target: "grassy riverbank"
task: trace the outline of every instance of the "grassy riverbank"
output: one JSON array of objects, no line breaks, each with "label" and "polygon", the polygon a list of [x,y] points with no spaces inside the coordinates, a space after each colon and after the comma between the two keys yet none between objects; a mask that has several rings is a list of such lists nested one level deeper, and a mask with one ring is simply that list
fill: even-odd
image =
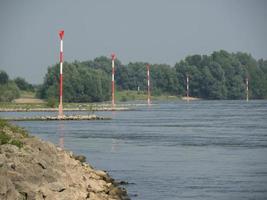
[{"label": "grassy riverbank", "polygon": [[[141,91],[137,91],[125,90],[123,91],[117,91],[115,95],[117,101],[122,102],[133,101],[138,100],[142,100],[146,101],[147,99],[147,92]],[[182,98],[179,96],[174,96],[167,94],[164,94],[160,95],[153,95],[151,96],[151,100],[178,100]]]},{"label": "grassy riverbank", "polygon": [[[21,98],[17,99],[12,102],[0,102],[0,111],[55,111],[58,107],[58,103],[56,100],[52,100],[45,101],[40,99],[36,99],[34,93],[30,92],[26,92],[21,95]],[[133,101],[147,101],[147,93],[142,91],[138,92],[139,91],[128,91],[116,91],[115,95],[116,105],[116,110],[127,110],[135,108]],[[64,103],[63,105],[64,109],[69,110],[79,110],[92,111],[110,110],[111,106],[111,102],[88,103]],[[172,101],[179,100],[182,98],[179,96],[173,96],[166,94],[165,95],[151,96],[151,101]],[[127,102],[131,102],[131,105],[127,104]]]},{"label": "grassy riverbank", "polygon": [[0,102],[0,110],[3,109],[17,109],[21,108],[25,109],[29,109],[36,108],[34,109],[41,108],[47,108],[49,107],[46,101],[36,98],[36,93],[32,92],[25,91],[21,91],[20,98],[16,99],[11,102]]}]

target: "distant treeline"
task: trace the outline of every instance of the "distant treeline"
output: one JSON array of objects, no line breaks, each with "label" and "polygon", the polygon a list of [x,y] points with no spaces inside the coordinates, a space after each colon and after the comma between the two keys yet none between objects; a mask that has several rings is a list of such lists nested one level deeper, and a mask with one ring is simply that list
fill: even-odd
[{"label": "distant treeline", "polygon": [[13,80],[11,80],[6,72],[2,70],[0,70],[0,102],[9,102],[15,99],[20,97],[20,91],[27,91],[34,92],[34,86],[26,81],[24,78],[18,77]]},{"label": "distant treeline", "polygon": [[[115,61],[115,74],[116,90],[140,90],[145,92],[147,88],[146,71],[146,65],[150,64],[151,87],[152,95],[167,95],[184,96],[186,93],[186,76],[190,77],[190,96],[197,97],[204,99],[244,99],[246,94],[245,91],[245,79],[249,78],[249,96],[253,99],[267,99],[267,60],[257,60],[247,53],[230,53],[223,50],[214,52],[210,55],[195,55],[189,56],[172,66],[165,64],[152,64],[144,62],[136,62],[123,65],[117,58]],[[72,63],[64,62],[63,72],[64,70],[64,102],[98,102],[110,100],[111,86],[111,58],[101,56],[91,61],[84,61],[82,62],[76,61]],[[0,101],[7,102],[19,97],[21,91],[35,91],[36,87],[19,77],[13,80],[10,79],[6,72],[0,70]],[[37,96],[43,99],[57,99],[59,91],[59,63],[48,68],[48,72],[45,76],[43,84],[38,87]]]},{"label": "distant treeline", "polygon": [[[150,68],[152,95],[163,95],[161,94],[184,96],[186,92],[186,76],[190,76],[190,96],[206,99],[244,99],[246,94],[245,91],[245,79],[249,77],[249,97],[255,99],[267,99],[267,60],[257,60],[247,53],[229,53],[223,50],[214,52],[210,55],[195,55],[189,56],[172,66],[165,64],[150,64]],[[77,62],[69,63],[65,62],[63,67],[64,73],[64,101],[69,102],[97,102],[110,100],[111,86],[110,87],[111,77],[111,59],[106,57],[99,57],[91,61]],[[145,91],[147,87],[146,78],[146,62],[136,62],[123,65],[117,58],[115,61],[115,81],[117,90],[135,90],[139,89]],[[59,82],[59,64],[49,67],[43,83],[38,92],[38,96],[43,99],[58,98]]]}]

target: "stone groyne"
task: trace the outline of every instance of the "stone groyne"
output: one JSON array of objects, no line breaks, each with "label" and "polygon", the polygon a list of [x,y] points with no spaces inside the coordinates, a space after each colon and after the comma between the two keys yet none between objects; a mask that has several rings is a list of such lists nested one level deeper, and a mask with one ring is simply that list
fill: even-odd
[{"label": "stone groyne", "polygon": [[29,117],[11,118],[4,118],[5,120],[12,121],[56,121],[63,120],[61,121],[79,120],[111,120],[111,118],[109,117],[105,117],[97,116],[93,114],[91,115],[72,115],[54,116],[39,116]]},{"label": "stone groyne", "polygon": [[109,175],[103,171],[95,169],[84,161],[84,156],[77,156],[72,153],[58,147],[51,143],[43,141],[35,137],[29,136],[25,131],[0,119],[0,199],[15,200],[24,199],[31,200],[83,200],[87,199],[98,200],[128,200],[129,198],[125,189],[119,187]]},{"label": "stone groyne", "polygon": [[[64,108],[64,111],[85,111],[89,112],[102,111],[131,111],[136,109],[124,107],[113,107],[115,108],[109,107],[97,107],[95,108]],[[56,112],[59,110],[56,108],[0,108],[0,112]]]}]

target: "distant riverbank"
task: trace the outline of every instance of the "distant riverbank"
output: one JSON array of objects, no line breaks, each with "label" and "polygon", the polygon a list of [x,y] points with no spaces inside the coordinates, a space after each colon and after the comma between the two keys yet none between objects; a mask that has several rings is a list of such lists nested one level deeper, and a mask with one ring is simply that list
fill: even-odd
[{"label": "distant riverbank", "polygon": [[[18,108],[0,108],[0,112],[57,112],[58,110],[58,108],[30,108],[20,107]],[[86,111],[90,112],[101,111],[126,111],[132,110],[132,108],[122,107],[113,107],[115,108],[109,107],[104,107],[100,108],[95,108],[91,109],[83,108],[64,108],[64,111]]]},{"label": "distant riverbank", "polygon": [[[113,107],[110,104],[106,103],[67,103],[63,105],[64,111],[87,111],[92,113],[96,111],[125,111],[132,110],[136,107],[135,106],[134,104],[119,104]],[[9,103],[0,103],[0,112],[55,112],[59,111],[57,106],[51,107],[47,106],[47,104],[43,103],[16,103],[13,102]]]},{"label": "distant riverbank", "polygon": [[74,200],[87,199],[113,199],[124,200],[129,199],[126,190],[119,187],[117,183],[105,172],[94,168],[85,162],[85,157],[76,155],[71,152],[66,151],[61,148],[57,147],[51,143],[43,141],[35,137],[29,136],[27,132],[0,119],[0,199],[46,199],[63,200],[70,199]]}]

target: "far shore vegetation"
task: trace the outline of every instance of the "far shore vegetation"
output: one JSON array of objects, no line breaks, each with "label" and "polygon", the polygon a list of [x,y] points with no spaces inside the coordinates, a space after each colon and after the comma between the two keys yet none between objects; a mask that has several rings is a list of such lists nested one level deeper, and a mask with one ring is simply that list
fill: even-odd
[{"label": "far shore vegetation", "polygon": [[[153,64],[145,62],[131,62],[127,64],[123,64],[116,58],[115,65],[116,102],[123,102],[141,100],[147,100],[147,84],[146,65],[150,64],[150,76],[152,100],[176,100],[186,96],[186,77],[189,76],[189,84],[190,92],[188,96],[203,99],[211,99],[215,100],[226,99],[245,99],[246,95],[246,79],[249,79],[249,99],[267,99],[267,60],[257,60],[249,54],[240,52],[232,53],[222,50],[212,53],[211,55],[191,55],[171,66],[166,64]],[[109,102],[111,98],[111,59],[107,57],[98,57],[93,60],[84,61],[64,62],[64,79],[63,88],[64,94],[63,98],[66,106],[78,106],[85,103],[92,103]],[[24,79],[20,77],[11,80],[6,72],[0,70],[0,108],[7,108],[25,107],[34,108],[57,107],[58,102],[59,80],[59,63],[49,67],[45,76],[44,81],[41,85],[33,85],[29,83]]]}]

